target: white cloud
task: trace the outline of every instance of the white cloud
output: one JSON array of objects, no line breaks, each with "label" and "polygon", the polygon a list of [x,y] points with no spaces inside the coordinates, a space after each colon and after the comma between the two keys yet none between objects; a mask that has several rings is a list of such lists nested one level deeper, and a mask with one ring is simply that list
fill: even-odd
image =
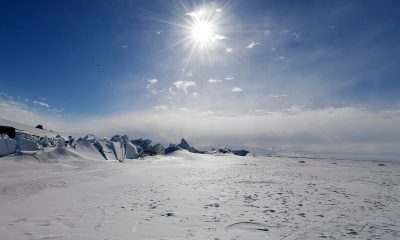
[{"label": "white cloud", "polygon": [[156,85],[158,81],[157,79],[151,79],[146,81],[149,83],[147,84],[146,88],[149,89]]},{"label": "white cloud", "polygon": [[62,108],[53,108],[49,110],[55,112],[60,113],[64,111],[64,109]]},{"label": "white cloud", "polygon": [[300,34],[295,32],[292,33],[295,38],[296,39],[300,38]]},{"label": "white cloud", "polygon": [[234,80],[236,78],[232,77],[225,77],[225,80]]},{"label": "white cloud", "polygon": [[211,83],[222,83],[222,80],[213,79],[209,79],[208,82]]},{"label": "white cloud", "polygon": [[266,111],[263,109],[252,109],[248,112],[256,114],[260,114],[264,113],[265,115]]},{"label": "white cloud", "polygon": [[199,93],[197,92],[193,92],[192,96],[193,94],[193,97],[198,97],[199,95]]},{"label": "white cloud", "polygon": [[225,36],[219,35],[217,34],[213,36],[211,40],[214,41],[218,40],[222,40],[226,38]]},{"label": "white cloud", "polygon": [[47,103],[43,102],[34,100],[34,101],[31,102],[33,103],[40,106],[48,108],[51,106]]},{"label": "white cloud", "polygon": [[231,91],[235,93],[241,92],[244,90],[242,88],[238,87],[234,87]]},{"label": "white cloud", "polygon": [[158,80],[156,79],[149,79],[151,80],[147,80],[148,85],[147,83],[146,87],[153,95],[157,95],[158,93],[158,91],[154,88],[155,86],[158,82]]},{"label": "white cloud", "polygon": [[226,48],[226,52],[231,53],[233,52],[233,48]]},{"label": "white cloud", "polygon": [[197,87],[195,82],[191,81],[177,81],[172,84],[176,87],[176,89],[184,90],[183,91],[187,94],[188,89],[192,88],[196,88]]},{"label": "white cloud", "polygon": [[284,32],[283,33],[287,34],[287,33],[291,32],[290,31],[286,29],[282,31]]},{"label": "white cloud", "polygon": [[15,98],[14,97],[9,95],[8,94],[4,92],[0,92],[0,96],[1,95],[6,98],[11,99]]},{"label": "white cloud", "polygon": [[284,56],[279,56],[279,59],[284,60],[287,58]]},{"label": "white cloud", "polygon": [[[11,120],[18,120],[23,123],[32,123],[34,120],[37,124],[37,120],[42,118],[38,115],[44,116],[46,115],[47,117],[56,116],[58,117],[60,115],[54,115],[54,113],[60,113],[65,110],[62,108],[52,106],[48,103],[46,98],[40,97],[36,98],[39,100],[32,100],[18,96],[15,98],[5,93],[0,92],[0,107],[1,117],[7,118]],[[5,96],[8,99],[2,99],[1,95]]]},{"label": "white cloud", "polygon": [[204,16],[204,12],[202,11],[191,11],[193,12],[184,13],[187,15],[193,18],[197,18],[196,19],[203,17],[201,16]]},{"label": "white cloud", "polygon": [[46,124],[50,129],[57,130],[64,129],[65,123],[60,121],[55,118],[38,111],[39,110],[34,108],[30,108],[22,103],[11,101],[0,101],[0,110],[1,114],[0,118],[1,118],[15,122],[29,125],[30,126],[35,126],[39,124]]},{"label": "white cloud", "polygon": [[155,106],[152,108],[156,111],[167,111],[168,110],[168,106],[166,105],[158,105],[156,106]]},{"label": "white cloud", "polygon": [[271,98],[277,98],[286,97],[289,95],[283,94],[271,94],[267,96]]},{"label": "white cloud", "polygon": [[269,35],[270,37],[271,32],[272,31],[267,29],[265,30],[264,31],[264,36],[268,37]]},{"label": "white cloud", "polygon": [[176,93],[171,86],[170,88],[169,86],[168,90],[171,95],[174,96],[176,95]]},{"label": "white cloud", "polygon": [[223,10],[220,8],[216,8],[215,11],[219,13]]},{"label": "white cloud", "polygon": [[260,44],[256,42],[251,42],[246,48],[252,49],[253,48],[258,45]]}]

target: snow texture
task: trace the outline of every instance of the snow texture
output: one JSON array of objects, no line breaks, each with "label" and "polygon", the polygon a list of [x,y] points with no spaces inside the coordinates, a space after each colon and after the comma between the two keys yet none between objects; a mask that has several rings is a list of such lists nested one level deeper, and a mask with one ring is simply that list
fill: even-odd
[{"label": "snow texture", "polygon": [[224,155],[195,154],[184,151],[177,151],[169,155],[149,157],[142,161],[128,161],[124,163],[103,160],[101,156],[97,159],[85,159],[77,148],[46,148],[35,156],[21,155],[10,155],[0,159],[0,239],[81,239],[85,240],[114,239],[297,239],[400,239],[400,164],[396,162],[385,162],[306,159],[263,157]]}]

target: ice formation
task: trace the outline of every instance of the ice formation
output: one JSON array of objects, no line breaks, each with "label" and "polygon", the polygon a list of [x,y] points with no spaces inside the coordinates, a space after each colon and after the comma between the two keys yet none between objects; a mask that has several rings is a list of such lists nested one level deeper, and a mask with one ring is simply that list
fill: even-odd
[{"label": "ice formation", "polygon": [[0,134],[0,157],[3,156],[10,154],[14,152],[15,152],[16,142],[14,139],[9,138],[7,134]]},{"label": "ice formation", "polygon": [[[41,152],[48,152],[53,149],[62,148],[69,148],[70,151],[86,159],[99,159],[123,161],[130,159],[137,159],[149,156],[164,154],[169,154],[179,150],[183,150],[193,153],[206,153],[208,152],[198,150],[190,145],[186,140],[182,138],[180,144],[171,144],[166,148],[161,144],[152,144],[152,141],[148,139],[142,139],[130,140],[127,135],[116,135],[110,138],[105,137],[99,138],[92,134],[87,134],[86,136],[77,139],[72,136],[62,136],[51,131],[35,128],[29,128],[25,127],[18,129],[7,126],[1,126],[0,131],[0,157],[10,154],[24,154],[37,155]],[[237,155],[244,156],[249,152],[245,150],[231,150],[227,148],[223,148],[218,151],[207,153],[229,153]]]}]

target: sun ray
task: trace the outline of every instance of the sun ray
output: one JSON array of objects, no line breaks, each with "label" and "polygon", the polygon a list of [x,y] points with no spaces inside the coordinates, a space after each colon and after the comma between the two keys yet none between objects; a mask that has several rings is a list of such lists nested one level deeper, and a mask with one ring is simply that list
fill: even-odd
[{"label": "sun ray", "polygon": [[189,55],[188,56],[187,60],[184,66],[185,69],[188,65],[197,47],[197,44],[194,44],[192,47],[192,48]]},{"label": "sun ray", "polygon": [[175,47],[176,46],[181,44],[189,40],[190,38],[190,36],[188,36],[178,41],[173,43],[166,47],[158,51],[157,53],[161,53],[166,51],[170,49]]},{"label": "sun ray", "polygon": [[[182,68],[185,69],[193,62],[198,61],[203,65],[208,65],[210,73],[214,75],[215,70],[213,65],[217,59],[217,55],[222,56],[227,56],[225,50],[228,46],[224,43],[232,39],[225,35],[231,32],[235,32],[235,27],[229,28],[234,24],[229,24],[232,16],[227,11],[231,8],[230,1],[222,5],[218,5],[215,3],[211,4],[205,1],[200,2],[191,2],[179,0],[178,5],[174,7],[172,13],[177,16],[175,20],[154,18],[152,19],[169,25],[170,29],[164,32],[173,34],[165,35],[167,41],[175,40],[165,47],[156,53],[161,53],[178,47],[177,55],[182,55]],[[180,80],[183,76],[183,71],[178,74]],[[227,13],[229,17],[226,17]]]}]

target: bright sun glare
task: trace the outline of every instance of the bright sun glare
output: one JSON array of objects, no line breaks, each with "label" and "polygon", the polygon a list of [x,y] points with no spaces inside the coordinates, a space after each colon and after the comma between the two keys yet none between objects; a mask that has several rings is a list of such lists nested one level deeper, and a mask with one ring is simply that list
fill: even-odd
[{"label": "bright sun glare", "polygon": [[208,51],[213,48],[214,48],[217,42],[225,37],[217,33],[219,31],[218,24],[218,19],[221,15],[221,9],[218,13],[214,8],[208,7],[210,8],[205,8],[195,11],[185,13],[190,18],[185,22],[187,23],[186,27],[188,30],[188,39],[194,50],[195,49]]},{"label": "bright sun glare", "polygon": [[203,44],[208,41],[211,41],[214,34],[213,31],[213,27],[211,23],[206,21],[199,21],[195,23],[194,23],[191,30],[191,35],[193,39],[197,42],[201,44]]},{"label": "bright sun glare", "polygon": [[[169,24],[179,29],[177,32],[181,34],[182,38],[173,43],[163,50],[166,50],[176,46],[181,46],[183,50],[182,52],[187,53],[187,55],[183,69],[187,66],[193,57],[199,57],[202,61],[204,60],[210,63],[214,55],[223,52],[229,47],[225,45],[225,39],[228,38],[222,34],[226,32],[226,18],[224,18],[224,7],[218,7],[214,4],[199,6],[191,11],[188,10],[191,8],[181,3],[185,12],[183,18],[182,16],[183,21],[164,21]],[[224,21],[224,25],[220,24]]]}]

